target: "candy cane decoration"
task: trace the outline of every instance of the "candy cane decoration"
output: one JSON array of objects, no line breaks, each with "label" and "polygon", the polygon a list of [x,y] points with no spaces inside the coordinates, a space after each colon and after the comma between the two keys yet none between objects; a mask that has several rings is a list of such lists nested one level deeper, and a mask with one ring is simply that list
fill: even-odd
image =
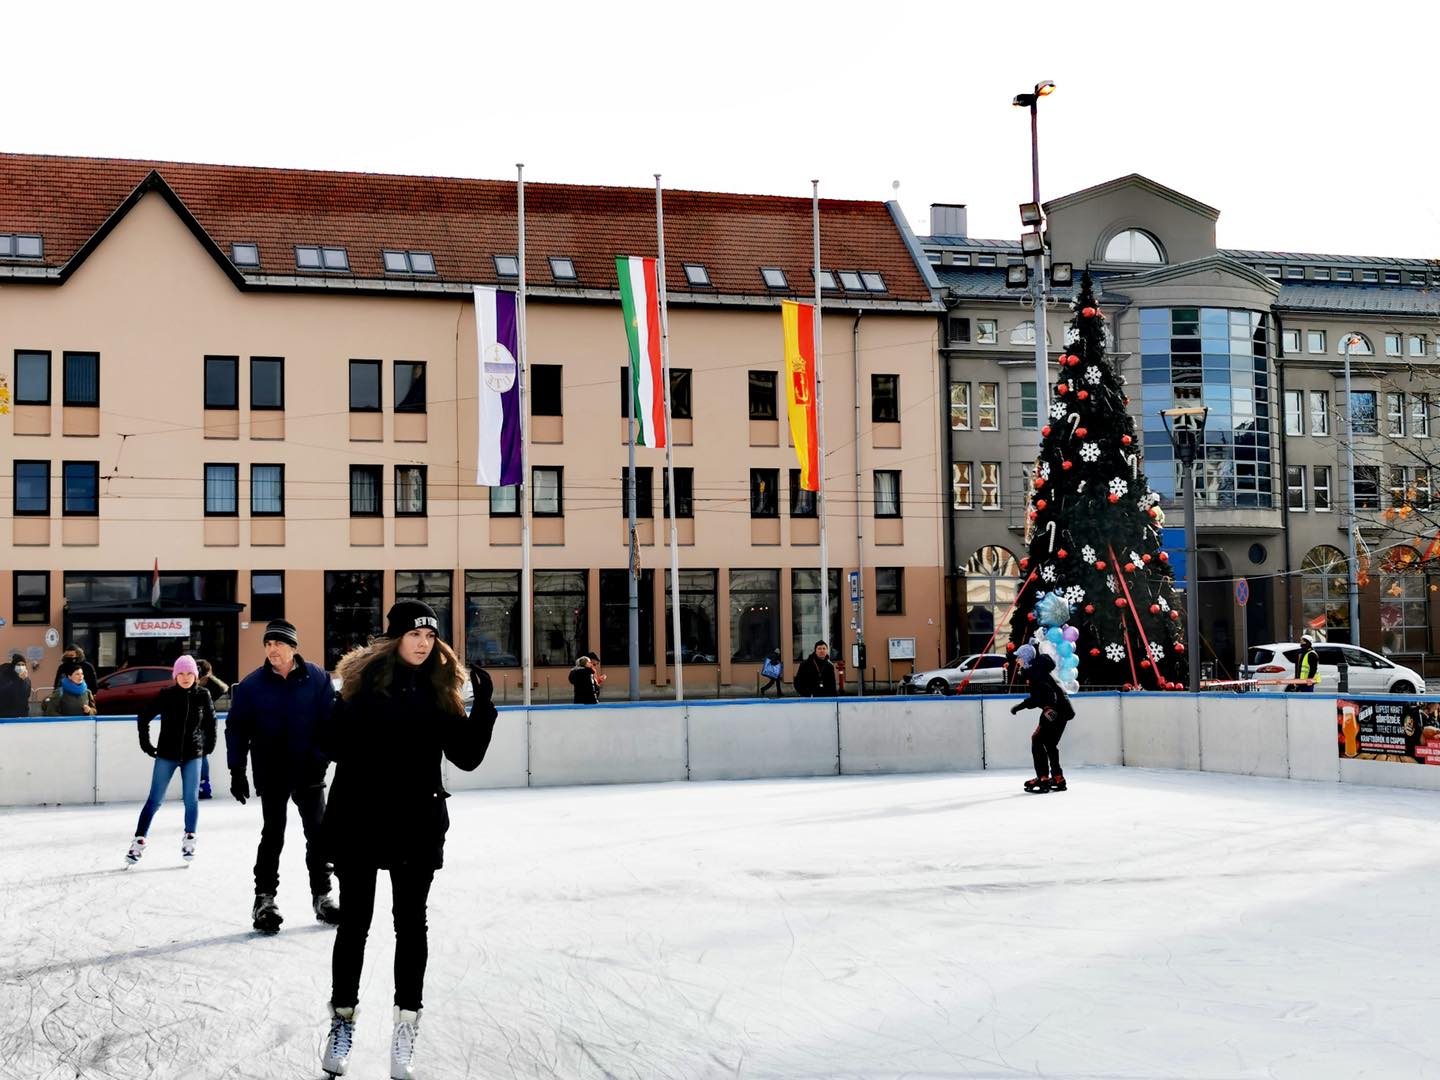
[{"label": "candy cane decoration", "polygon": [[1088,482],[1082,479],[1077,486],[1077,493],[1083,493],[1087,483]]},{"label": "candy cane decoration", "polygon": [[1055,549],[1057,522],[1052,519],[1046,527],[1050,537],[1049,544],[1049,550],[1052,555]]},{"label": "candy cane decoration", "polygon": [[1081,418],[1079,412],[1073,412],[1066,417],[1070,421],[1072,429],[1072,438],[1074,438]]},{"label": "candy cane decoration", "polygon": [[1129,464],[1132,470],[1132,480],[1138,478],[1138,455],[1134,454],[1130,454],[1125,456],[1124,460]]}]

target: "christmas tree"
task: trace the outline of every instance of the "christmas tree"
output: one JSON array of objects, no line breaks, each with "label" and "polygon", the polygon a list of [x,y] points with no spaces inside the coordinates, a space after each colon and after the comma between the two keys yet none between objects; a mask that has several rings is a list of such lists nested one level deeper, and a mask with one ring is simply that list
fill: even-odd
[{"label": "christmas tree", "polygon": [[1161,540],[1164,513],[1146,481],[1141,453],[1124,386],[1106,358],[1104,320],[1086,272],[1078,294],[1033,474],[1027,513],[1027,557],[1020,562],[1025,584],[1012,616],[1010,651],[1029,641],[1042,645],[1057,660],[1057,674],[1073,691],[1078,686],[1178,689],[1186,671],[1183,608]]}]

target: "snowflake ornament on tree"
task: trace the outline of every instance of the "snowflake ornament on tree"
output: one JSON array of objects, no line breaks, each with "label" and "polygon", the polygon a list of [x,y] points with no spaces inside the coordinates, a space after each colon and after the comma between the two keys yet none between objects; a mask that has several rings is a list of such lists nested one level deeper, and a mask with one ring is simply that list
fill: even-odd
[{"label": "snowflake ornament on tree", "polygon": [[1081,458],[1087,463],[1094,463],[1100,458],[1100,450],[1098,444],[1094,443],[1086,443],[1081,446],[1080,454]]},{"label": "snowflake ornament on tree", "polygon": [[1106,644],[1105,651],[1106,658],[1113,663],[1117,663],[1125,658],[1126,654],[1124,647],[1117,643]]},{"label": "snowflake ornament on tree", "polygon": [[1044,481],[1048,482],[1050,478],[1050,463],[1042,461],[1039,470],[1039,474]]},{"label": "snowflake ornament on tree", "polygon": [[1092,366],[1086,369],[1084,376],[1086,382],[1093,385],[1100,383],[1102,376],[1100,368]]},{"label": "snowflake ornament on tree", "polygon": [[1057,573],[1054,566],[1048,564],[1041,569],[1040,575],[1043,580],[1047,582],[1052,583],[1057,580]]},{"label": "snowflake ornament on tree", "polygon": [[1062,419],[1068,414],[1064,402],[1056,401],[1051,406],[1049,410],[1049,414],[1052,419]]},{"label": "snowflake ornament on tree", "polygon": [[1085,591],[1081,586],[1073,585],[1061,591],[1060,594],[1064,599],[1074,607],[1079,607],[1084,603],[1085,597]]},{"label": "snowflake ornament on tree", "polygon": [[1165,655],[1165,649],[1157,642],[1150,642],[1148,647],[1151,658],[1157,663],[1163,659]]},{"label": "snowflake ornament on tree", "polygon": [[1110,493],[1117,498],[1124,496],[1128,490],[1128,484],[1122,479],[1118,477],[1110,479],[1109,486]]},{"label": "snowflake ornament on tree", "polygon": [[1085,544],[1081,551],[1082,560],[1088,564],[1093,564],[1096,560],[1097,554],[1095,549],[1090,544]]}]

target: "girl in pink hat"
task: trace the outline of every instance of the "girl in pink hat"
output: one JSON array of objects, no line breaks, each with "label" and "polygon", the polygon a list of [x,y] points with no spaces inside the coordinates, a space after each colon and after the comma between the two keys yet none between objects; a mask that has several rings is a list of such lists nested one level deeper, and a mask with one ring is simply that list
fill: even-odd
[{"label": "girl in pink hat", "polygon": [[[175,683],[162,691],[137,717],[141,750],[154,759],[150,793],[140,813],[135,836],[126,858],[129,865],[134,865],[144,854],[148,830],[155,813],[163,803],[165,792],[175,772],[180,771],[185,814],[181,856],[187,862],[194,857],[198,814],[198,793],[202,758],[214,750],[216,738],[216,719],[210,695],[197,684],[198,666],[192,657],[183,654],[175,662],[173,669]],[[158,743],[151,743],[150,723],[158,715],[161,723]]]}]

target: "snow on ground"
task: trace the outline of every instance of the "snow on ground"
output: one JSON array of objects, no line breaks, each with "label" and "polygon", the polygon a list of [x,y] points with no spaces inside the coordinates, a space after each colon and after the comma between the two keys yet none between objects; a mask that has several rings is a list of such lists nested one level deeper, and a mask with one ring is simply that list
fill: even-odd
[{"label": "snow on ground", "polygon": [[[1437,799],[1421,792],[1129,769],[1076,770],[1070,793],[1026,796],[1015,772],[458,793],[447,863],[431,893],[431,963],[417,1060],[421,1077],[816,1078],[972,1077],[1187,1078],[1437,1077]],[[146,859],[132,872],[119,870],[137,806],[0,810],[0,1077],[317,1077],[332,932],[310,919],[297,820],[282,865],[283,932],[269,939],[251,933],[248,916],[259,807],[218,800],[202,805],[199,859],[182,869],[178,801],[160,810]],[[392,984],[388,900],[382,895],[367,962],[352,1077],[385,1076]]]}]

